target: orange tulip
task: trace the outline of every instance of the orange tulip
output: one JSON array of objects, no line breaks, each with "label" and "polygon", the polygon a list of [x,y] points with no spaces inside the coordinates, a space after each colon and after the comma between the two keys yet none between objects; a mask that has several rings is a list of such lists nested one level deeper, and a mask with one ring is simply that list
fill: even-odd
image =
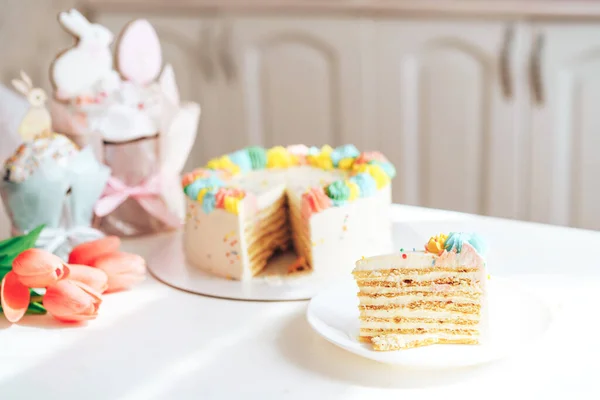
[{"label": "orange tulip", "polygon": [[30,300],[30,293],[28,288],[20,282],[18,276],[13,271],[9,271],[4,277],[1,284],[0,295],[0,300],[5,317],[12,323],[18,322],[23,317],[27,310]]},{"label": "orange tulip", "polygon": [[68,265],[69,271],[69,280],[73,280],[84,284],[90,287],[101,294],[108,289],[108,275],[102,270],[84,265],[70,264]]},{"label": "orange tulip", "polygon": [[21,283],[30,288],[44,288],[54,283],[59,280],[67,277],[69,272],[63,261],[55,255],[44,250],[32,248],[24,251],[17,256],[12,264],[12,270],[18,277]]},{"label": "orange tulip", "polygon": [[76,322],[94,319],[97,317],[99,307],[102,301],[100,294],[90,287],[77,281],[68,279],[61,280],[48,287],[43,299],[43,305],[50,314],[59,320],[66,322]]},{"label": "orange tulip", "polygon": [[94,260],[101,256],[118,251],[121,243],[120,239],[115,236],[109,236],[93,241],[83,243],[75,247],[70,253],[68,263],[71,264],[87,265],[89,266],[93,264]]},{"label": "orange tulip", "polygon": [[123,252],[114,253],[102,256],[93,262],[93,266],[102,270],[108,275],[108,291],[112,292],[129,288],[135,284],[142,281],[145,277],[146,268],[144,259],[139,255]]}]

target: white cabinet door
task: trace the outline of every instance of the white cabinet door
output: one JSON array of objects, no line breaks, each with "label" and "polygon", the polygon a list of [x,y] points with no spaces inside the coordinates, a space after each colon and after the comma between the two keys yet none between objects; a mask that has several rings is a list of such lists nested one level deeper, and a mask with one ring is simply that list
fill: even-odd
[{"label": "white cabinet door", "polygon": [[223,119],[222,90],[221,83],[218,79],[217,72],[218,65],[214,53],[214,45],[217,20],[213,18],[190,18],[182,16],[162,17],[153,15],[149,16],[119,13],[97,15],[95,20],[109,28],[116,36],[128,22],[136,18],[147,18],[157,31],[161,43],[164,63],[169,63],[173,66],[182,101],[194,101],[201,104],[201,117],[199,125],[199,133],[184,170],[188,171],[203,164],[210,158],[223,153],[225,149],[221,140],[223,128],[220,123]]},{"label": "white cabinet door", "polygon": [[372,46],[375,52],[378,122],[382,148],[399,170],[393,189],[395,202],[506,217],[523,217],[524,183],[521,172],[524,153],[524,123],[527,119],[526,77],[523,68],[523,35],[521,27],[502,22],[457,22],[407,20],[378,22]]},{"label": "white cabinet door", "polygon": [[600,229],[600,25],[564,24],[543,24],[535,27],[532,37],[533,47],[531,60],[532,94],[534,106],[532,117],[532,154],[531,211],[533,219],[537,221],[595,229]]},{"label": "white cabinet door", "polygon": [[223,22],[232,26],[231,49],[231,101],[229,105],[232,136],[243,131],[244,143],[234,143],[234,149],[250,143],[268,146],[303,143],[315,145],[353,143],[360,147],[372,147],[374,143],[369,143],[374,133],[365,130],[363,115],[361,65],[363,58],[361,40],[363,28],[358,20],[343,20],[315,18],[269,17],[260,18],[241,17]]}]

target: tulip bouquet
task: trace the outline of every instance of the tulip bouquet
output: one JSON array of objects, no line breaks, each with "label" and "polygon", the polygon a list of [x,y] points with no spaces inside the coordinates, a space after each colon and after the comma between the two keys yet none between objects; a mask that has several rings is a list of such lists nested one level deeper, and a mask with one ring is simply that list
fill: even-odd
[{"label": "tulip bouquet", "polygon": [[[60,321],[69,322],[76,322],[95,319],[102,301],[102,294],[128,289],[145,278],[145,260],[138,255],[119,251],[120,239],[114,235],[79,245],[72,250],[67,263],[57,256],[42,249],[29,248],[16,255],[12,261],[12,268],[6,272],[2,280],[0,291],[2,310],[9,321],[14,323],[20,320],[26,312],[49,313]],[[31,241],[30,237],[28,242],[21,245],[27,246]],[[2,251],[2,242],[0,242],[0,252]],[[0,255],[0,262],[4,259]]]}]

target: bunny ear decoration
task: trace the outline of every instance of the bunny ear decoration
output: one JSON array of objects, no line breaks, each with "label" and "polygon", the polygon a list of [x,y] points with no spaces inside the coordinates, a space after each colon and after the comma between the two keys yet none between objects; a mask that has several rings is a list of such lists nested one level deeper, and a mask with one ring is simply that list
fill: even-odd
[{"label": "bunny ear decoration", "polygon": [[159,39],[156,32],[150,23],[146,20],[141,19],[130,22],[125,28],[121,35],[117,49],[117,68],[121,75],[126,79],[140,85],[146,85],[156,80],[160,72],[162,64],[162,53]]},{"label": "bunny ear decoration", "polygon": [[85,31],[89,29],[90,25],[89,21],[78,11],[76,9],[72,9],[66,12],[60,12],[58,18],[60,23],[68,32],[77,37],[80,37]]},{"label": "bunny ear decoration", "polygon": [[159,79],[160,88],[162,93],[166,100],[174,106],[178,107],[180,103],[180,97],[178,88],[176,82],[173,68],[172,68],[171,64],[167,64],[164,69]]},{"label": "bunny ear decoration", "polygon": [[22,69],[20,72],[21,78],[27,85],[29,88],[29,89],[33,88],[33,84],[31,79]]},{"label": "bunny ear decoration", "polygon": [[27,84],[27,83],[21,80],[17,79],[13,79],[11,82],[15,88],[16,89],[21,93],[26,96],[28,95],[30,88]]}]

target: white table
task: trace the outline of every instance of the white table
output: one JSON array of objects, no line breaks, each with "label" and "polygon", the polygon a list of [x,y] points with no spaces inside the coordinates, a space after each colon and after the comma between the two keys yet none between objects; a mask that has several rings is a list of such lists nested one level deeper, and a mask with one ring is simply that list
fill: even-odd
[{"label": "white table", "polygon": [[[600,398],[598,382],[600,300],[600,233],[409,207],[397,206],[394,210],[395,217],[407,221],[396,235],[408,247],[421,246],[430,235],[452,230],[477,231],[486,236],[492,247],[488,262],[491,274],[511,277],[531,287],[548,301],[556,311],[555,323],[544,339],[529,351],[489,365],[458,370],[418,371],[388,366],[360,358],[330,344],[313,332],[305,320],[306,302],[242,302],[216,299],[185,293],[164,285],[151,278],[132,291],[106,296],[99,318],[85,326],[75,327],[54,322],[49,316],[28,316],[19,325],[11,326],[0,317],[0,399],[237,399],[389,399],[493,398],[497,395],[531,399],[562,398]],[[153,238],[128,241],[127,247],[146,256],[151,251]]]}]

